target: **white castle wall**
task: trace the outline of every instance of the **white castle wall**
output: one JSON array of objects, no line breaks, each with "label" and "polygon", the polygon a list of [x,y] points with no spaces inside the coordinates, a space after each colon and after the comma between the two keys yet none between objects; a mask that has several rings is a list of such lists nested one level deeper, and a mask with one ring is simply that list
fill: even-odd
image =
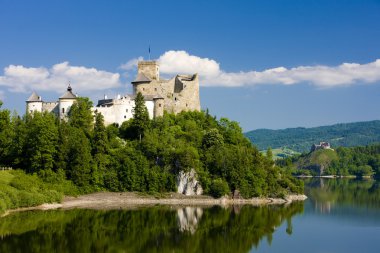
[{"label": "white castle wall", "polygon": [[[112,100],[112,103],[99,106],[92,108],[92,111],[100,113],[103,115],[105,125],[109,125],[115,123],[120,126],[123,122],[128,120],[133,117],[133,109],[135,105],[134,101],[128,96]],[[150,118],[153,118],[154,110],[154,102],[149,100],[144,102],[147,108]]]},{"label": "white castle wall", "polygon": [[35,112],[33,111],[42,112],[42,108],[43,102],[41,101],[37,101],[35,102],[27,102],[27,112],[30,113]]}]

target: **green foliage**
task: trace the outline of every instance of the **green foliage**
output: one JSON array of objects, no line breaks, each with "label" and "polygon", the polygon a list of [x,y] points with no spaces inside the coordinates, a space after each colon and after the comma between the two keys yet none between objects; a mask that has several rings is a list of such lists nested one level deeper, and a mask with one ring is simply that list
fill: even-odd
[{"label": "green foliage", "polygon": [[334,147],[344,146],[345,147],[361,146],[370,144],[380,142],[380,120],[374,120],[376,121],[350,123],[310,128],[291,128],[279,130],[260,129],[248,132],[245,135],[261,150],[265,150],[269,147],[275,148],[288,148],[301,153],[310,151],[312,144],[322,141],[327,141]]},{"label": "green foliage", "polygon": [[205,134],[202,141],[202,145],[206,148],[208,148],[214,146],[218,146],[223,145],[224,141],[224,139],[222,135],[220,134],[218,129],[214,128],[211,129],[205,133]]},{"label": "green foliage", "polygon": [[209,191],[212,196],[216,198],[222,197],[230,192],[227,182],[220,178],[218,178],[213,180],[212,180]]},{"label": "green foliage", "polygon": [[[123,123],[119,129],[116,125],[105,127],[103,116],[95,111],[95,118],[91,111],[91,102],[86,98],[80,98],[72,106],[67,120],[60,121],[52,114],[35,112],[22,118],[15,116],[11,118],[8,111],[0,111],[0,137],[9,142],[9,147],[0,143],[1,157],[2,165],[20,168],[29,173],[34,173],[48,185],[60,192],[67,194],[75,194],[100,190],[152,192],[162,193],[176,190],[176,175],[181,171],[195,170],[206,194],[221,196],[238,189],[245,198],[257,196],[278,196],[294,192],[301,192],[299,184],[293,180],[289,174],[274,165],[269,156],[265,159],[242,133],[238,123],[225,118],[217,119],[204,112],[183,112],[176,115],[166,113],[161,117],[150,121],[143,97],[140,93],[136,96],[133,119]],[[38,203],[42,198],[28,202],[30,198],[29,193],[25,192],[20,195],[25,203],[33,204]]]},{"label": "green foliage", "polygon": [[94,118],[91,109],[93,105],[92,101],[88,100],[90,99],[86,97],[79,97],[75,103],[71,106],[69,113],[69,124],[73,127],[78,128],[83,130],[88,137],[93,129],[93,124]]},{"label": "green foliage", "polygon": [[10,110],[3,110],[1,109],[2,103],[1,99],[0,101],[0,166],[3,166],[7,164],[11,158],[12,149],[11,151],[12,143],[12,137],[14,136],[14,132],[12,127],[11,126]]},{"label": "green foliage", "polygon": [[55,154],[56,156],[56,151],[58,139],[58,128],[55,122],[55,116],[47,112],[43,113],[35,112],[27,118],[26,125],[26,139],[28,140],[25,144],[25,160],[28,173],[29,172],[37,172],[40,170],[49,170],[53,169]]},{"label": "green foliage", "polygon": [[135,99],[135,105],[133,109],[133,117],[131,125],[133,130],[137,131],[135,133],[137,138],[141,139],[143,135],[145,130],[149,127],[149,121],[150,123],[148,111],[145,105],[145,103],[143,95],[139,92],[138,92]]},{"label": "green foliage", "polygon": [[[0,171],[0,178],[7,178],[7,180],[0,180],[0,213],[8,209],[33,206],[46,203],[60,202],[63,196],[63,192],[59,188],[66,184],[65,188],[68,189],[67,185],[71,183],[63,179],[60,183],[56,183],[52,184],[44,182],[41,178],[36,175],[28,175],[19,170],[14,170],[12,171]],[[73,192],[74,187],[73,187],[71,191]]]},{"label": "green foliage", "polygon": [[275,163],[297,175],[326,175],[349,176],[354,176],[358,177],[371,176],[378,178],[380,177],[380,144],[371,145],[362,147],[340,147],[335,150],[318,150],[307,154],[303,154],[299,156],[278,160]]}]

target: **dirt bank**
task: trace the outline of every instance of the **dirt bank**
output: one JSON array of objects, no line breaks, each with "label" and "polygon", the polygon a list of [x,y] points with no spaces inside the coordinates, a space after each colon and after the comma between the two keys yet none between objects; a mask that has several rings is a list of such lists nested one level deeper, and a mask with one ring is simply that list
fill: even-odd
[{"label": "dirt bank", "polygon": [[161,205],[180,206],[208,206],[219,205],[223,206],[232,205],[243,205],[247,204],[256,206],[261,205],[269,205],[290,203],[293,201],[302,201],[308,198],[304,195],[288,195],[285,199],[277,198],[262,198],[240,199],[221,198],[215,199],[209,196],[187,196],[176,193],[169,193],[157,196],[147,195],[139,193],[127,192],[120,193],[112,192],[100,192],[96,193],[88,194],[77,197],[65,197],[62,203],[45,204],[35,207],[21,208],[7,211],[3,216],[12,212],[29,210],[33,210],[66,209],[80,208],[91,209],[130,209],[147,206]]}]

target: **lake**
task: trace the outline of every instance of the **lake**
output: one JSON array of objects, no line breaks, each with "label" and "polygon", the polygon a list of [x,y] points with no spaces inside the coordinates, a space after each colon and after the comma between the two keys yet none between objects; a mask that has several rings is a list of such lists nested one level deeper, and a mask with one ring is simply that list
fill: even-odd
[{"label": "lake", "polygon": [[305,192],[309,199],[304,202],[296,202],[288,205],[255,207],[251,206],[215,207],[208,208],[159,206],[132,210],[87,210],[83,209],[42,211],[31,211],[14,213],[0,219],[0,252],[202,252],[349,252],[379,252],[380,228],[380,183],[372,180],[336,179],[305,179]]}]

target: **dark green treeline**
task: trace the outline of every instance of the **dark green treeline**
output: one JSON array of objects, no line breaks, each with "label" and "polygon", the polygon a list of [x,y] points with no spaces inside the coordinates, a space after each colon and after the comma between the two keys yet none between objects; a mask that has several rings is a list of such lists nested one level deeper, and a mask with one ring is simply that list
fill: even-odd
[{"label": "dark green treeline", "polygon": [[46,182],[70,180],[83,192],[89,192],[101,190],[120,191],[164,192],[176,190],[175,175],[181,170],[188,170],[195,168],[205,192],[217,197],[238,189],[244,197],[261,196],[283,196],[291,192],[300,194],[303,190],[303,184],[275,166],[271,160],[262,156],[243,134],[238,124],[225,118],[217,119],[206,112],[183,112],[177,115],[168,114],[153,120],[149,119],[142,95],[138,93],[134,110],[134,118],[125,122],[120,126],[112,125],[105,127],[102,115],[95,112],[95,117],[91,111],[92,103],[88,98],[80,98],[71,108],[68,120],[60,121],[53,114],[35,112],[21,118],[16,115],[11,116],[9,110],[0,110],[0,165],[21,169],[28,173],[35,173]]}]

